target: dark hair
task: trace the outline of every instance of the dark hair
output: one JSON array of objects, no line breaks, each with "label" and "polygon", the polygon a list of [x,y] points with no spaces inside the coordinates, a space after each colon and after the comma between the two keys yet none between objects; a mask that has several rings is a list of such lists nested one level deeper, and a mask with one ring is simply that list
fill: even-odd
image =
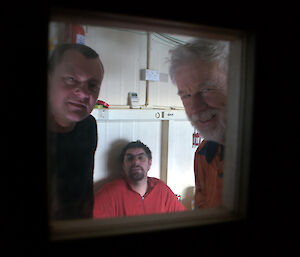
[{"label": "dark hair", "polygon": [[91,48],[85,45],[72,43],[63,43],[65,44],[60,44],[56,46],[51,55],[48,62],[48,72],[53,72],[56,66],[61,62],[65,52],[70,49],[75,50],[81,53],[82,54],[87,58],[91,58],[91,59],[95,58],[99,58],[102,71],[102,78],[104,74],[104,68],[99,56],[98,53]]},{"label": "dark hair", "polygon": [[125,154],[128,149],[137,148],[142,148],[145,152],[148,158],[148,160],[151,160],[152,158],[152,154],[149,148],[139,140],[135,141],[134,141],[127,144],[122,150],[120,155],[120,159],[121,163],[123,162]]}]

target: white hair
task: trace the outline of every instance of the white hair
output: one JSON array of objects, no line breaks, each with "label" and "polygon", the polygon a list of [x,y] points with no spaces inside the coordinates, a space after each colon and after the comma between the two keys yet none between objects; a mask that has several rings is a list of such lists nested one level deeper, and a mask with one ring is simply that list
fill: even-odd
[{"label": "white hair", "polygon": [[169,74],[173,83],[176,84],[175,79],[175,75],[178,68],[179,67],[187,63],[190,63],[194,61],[199,59],[205,62],[218,62],[224,69],[227,73],[228,68],[229,42],[205,39],[197,39],[182,45],[180,45],[173,49],[169,50],[169,52],[171,55],[170,61]]}]

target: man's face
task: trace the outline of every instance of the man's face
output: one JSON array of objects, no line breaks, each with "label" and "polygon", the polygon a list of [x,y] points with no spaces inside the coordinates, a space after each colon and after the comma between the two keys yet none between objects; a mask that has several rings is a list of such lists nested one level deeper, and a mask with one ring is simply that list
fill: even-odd
[{"label": "man's face", "polygon": [[225,109],[227,94],[227,73],[216,63],[205,63],[200,60],[196,61],[179,67],[176,72],[175,78],[178,89],[178,95],[180,96],[186,111],[188,117],[192,123],[199,131],[202,137],[224,144],[225,138],[226,119],[225,114]]},{"label": "man's face", "polygon": [[87,117],[93,109],[98,97],[100,89],[102,77],[100,61],[96,58],[89,59],[76,50],[70,49],[65,52],[61,62],[49,76],[49,87],[48,94],[50,113],[53,115],[55,120],[59,125],[64,126],[80,121]]},{"label": "man's face", "polygon": [[122,166],[124,171],[127,178],[133,182],[137,182],[142,180],[147,177],[147,174],[151,166],[153,160],[149,160],[145,152],[142,148],[131,148],[126,151],[123,162]]}]

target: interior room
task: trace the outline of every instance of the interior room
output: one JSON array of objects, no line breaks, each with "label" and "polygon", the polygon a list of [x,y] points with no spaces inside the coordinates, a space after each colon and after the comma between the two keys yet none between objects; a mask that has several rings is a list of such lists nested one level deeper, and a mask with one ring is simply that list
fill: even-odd
[{"label": "interior room", "polygon": [[[91,113],[97,123],[98,142],[94,158],[93,183],[94,194],[111,181],[124,175],[119,161],[120,151],[128,142],[139,140],[146,144],[152,151],[152,164],[148,176],[160,179],[170,188],[187,211],[166,214],[137,216],[116,219],[94,220],[67,220],[50,222],[51,237],[58,240],[93,235],[110,235],[131,233],[135,231],[155,231],[163,227],[170,228],[219,222],[239,219],[245,215],[246,200],[248,180],[248,169],[238,162],[241,155],[249,151],[250,144],[244,144],[250,140],[248,135],[238,132],[243,123],[251,124],[251,97],[250,81],[245,81],[242,75],[245,72],[251,73],[251,59],[246,59],[244,54],[252,50],[243,41],[243,32],[221,30],[215,31],[205,27],[196,28],[187,24],[179,29],[171,23],[171,30],[167,30],[159,25],[143,25],[138,27],[129,23],[120,24],[110,18],[102,24],[104,18],[95,18],[96,23],[85,23],[67,22],[64,16],[57,16],[49,23],[48,54],[51,54],[56,45],[63,43],[74,43],[86,45],[98,52],[104,67],[104,75],[97,103]],[[204,138],[191,124],[186,114],[176,86],[171,80],[169,73],[170,59],[170,50],[198,38],[220,40],[228,43],[229,58],[228,81],[229,87],[225,94],[229,96],[226,111],[226,118],[229,124],[226,133],[226,144],[231,151],[225,151],[225,166],[224,187],[221,193],[220,204],[215,208],[195,208],[195,186],[194,163],[195,152]],[[245,109],[240,109],[240,100],[248,93]],[[117,230],[109,230],[113,226],[117,226]],[[244,149],[243,153],[238,149]],[[247,158],[243,164],[247,164]]]},{"label": "interior room", "polygon": [[[290,107],[298,101],[292,86],[296,85],[290,63],[294,58],[291,35],[295,35],[296,16],[281,4],[277,10],[259,5],[228,6],[217,9],[215,3],[209,7],[196,8],[186,4],[149,9],[142,5],[130,7],[127,2],[122,6],[114,4],[109,8],[88,0],[72,7],[57,3],[54,8],[29,6],[16,8],[15,3],[2,14],[6,22],[4,27],[5,43],[10,48],[4,48],[5,65],[8,69],[4,77],[9,79],[3,90],[4,118],[4,140],[5,158],[10,166],[9,170],[3,169],[4,179],[5,214],[2,223],[4,238],[4,251],[16,256],[97,256],[107,252],[110,256],[170,256],[175,255],[190,256],[194,255],[213,256],[256,256],[293,255],[297,243],[295,233],[297,217],[293,216],[297,202],[293,175],[297,173],[297,166],[292,162],[298,158],[290,147],[295,144],[300,126],[295,121],[297,108]],[[184,205],[191,210],[194,184],[193,164],[186,163],[194,159],[193,134],[194,130],[186,118],[175,88],[169,78],[164,75],[168,73],[166,62],[167,53],[175,41],[184,41],[193,37],[229,34],[228,41],[237,35],[231,31],[237,31],[242,43],[249,51],[238,51],[246,62],[238,63],[242,70],[237,80],[246,82],[243,92],[232,92],[234,97],[230,105],[237,99],[242,100],[230,110],[241,110],[230,119],[242,118],[242,122],[233,123],[229,142],[238,142],[233,148],[232,162],[227,162],[228,168],[236,167],[232,176],[228,178],[222,214],[189,211],[182,215],[155,215],[144,217],[97,221],[64,222],[59,224],[49,223],[47,199],[47,140],[46,135],[47,71],[48,55],[54,45],[61,42],[59,23],[65,23],[65,18],[69,24],[80,24],[84,31],[84,41],[98,51],[106,66],[106,75],[112,73],[113,77],[105,76],[99,99],[109,104],[109,109],[99,106],[91,113],[97,121],[99,138],[95,161],[95,191],[112,178],[119,175],[113,161],[108,158],[118,158],[113,150],[129,140],[141,138],[153,149],[153,165],[150,175],[160,178],[168,184],[176,194],[180,194]],[[184,169],[178,169],[182,162],[174,158],[173,145],[185,149]],[[153,76],[162,75],[158,81],[145,80],[146,69],[151,70]],[[129,66],[124,68],[124,60],[118,59],[118,53],[131,61]],[[112,39],[122,40],[123,49],[115,50],[118,44]],[[184,174],[182,181],[173,181],[172,171],[179,177]],[[124,119],[124,112],[132,112],[135,116]],[[137,115],[138,111],[148,115],[146,120]],[[130,108],[131,100],[142,108]],[[151,138],[152,130],[157,134],[157,138]],[[145,131],[145,127],[151,127],[151,133]],[[186,134],[180,133],[179,128],[185,130]],[[171,114],[166,120],[163,114]],[[147,57],[146,45],[150,46]],[[95,36],[94,32],[106,37]],[[128,92],[135,93],[128,97]],[[245,174],[240,178],[237,174]]]},{"label": "interior room", "polygon": [[[111,28],[96,26],[52,22],[49,26],[49,45],[50,51],[56,44],[70,42],[67,35],[72,33],[72,27],[80,26],[82,30],[84,43],[98,52],[105,68],[105,75],[101,87],[99,99],[109,104],[109,108],[95,108],[92,114],[97,119],[98,135],[98,143],[95,155],[94,180],[94,190],[96,191],[104,184],[114,178],[122,176],[121,168],[118,164],[120,149],[127,142],[139,140],[146,144],[151,149],[153,158],[151,170],[149,171],[148,176],[162,179],[181,200],[187,209],[191,210],[194,197],[194,184],[193,161],[195,151],[201,140],[199,137],[197,144],[193,140],[193,135],[196,131],[190,123],[186,115],[176,87],[171,81],[168,73],[169,63],[169,50],[178,45],[195,39],[192,37],[117,28]],[[146,69],[153,70],[159,74],[159,78],[154,80],[146,79],[143,73]],[[134,106],[130,105],[129,93],[136,92],[138,100]],[[177,155],[178,150],[183,153],[179,159]]]}]

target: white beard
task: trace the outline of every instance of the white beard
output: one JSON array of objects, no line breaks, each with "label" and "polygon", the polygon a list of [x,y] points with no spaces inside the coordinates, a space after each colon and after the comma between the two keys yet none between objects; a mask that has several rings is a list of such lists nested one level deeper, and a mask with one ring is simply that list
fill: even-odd
[{"label": "white beard", "polygon": [[[199,115],[198,114],[194,114],[191,118],[189,116],[189,119],[191,123],[199,132],[201,137],[205,138],[208,140],[214,141],[218,143],[223,144],[225,143],[226,121],[225,116],[221,111],[216,109],[212,109],[205,112],[204,112]],[[209,127],[205,128],[201,128],[197,123],[197,121],[204,121],[208,120],[214,116],[216,114],[218,121],[217,127],[213,128],[209,128]]]}]

